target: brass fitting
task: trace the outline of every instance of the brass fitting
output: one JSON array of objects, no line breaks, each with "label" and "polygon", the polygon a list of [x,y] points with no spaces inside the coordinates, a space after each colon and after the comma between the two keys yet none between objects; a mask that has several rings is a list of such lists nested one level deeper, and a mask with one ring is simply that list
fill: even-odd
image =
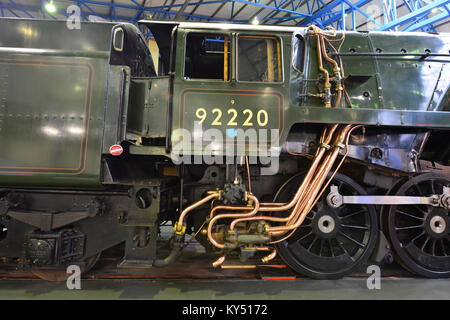
[{"label": "brass fitting", "polygon": [[324,143],[320,143],[319,146],[320,148],[324,148],[328,150],[332,148],[331,147],[329,144]]},{"label": "brass fitting", "polygon": [[184,235],[186,231],[186,225],[181,225],[180,227],[177,221],[174,226],[174,228],[175,234],[180,235]]}]

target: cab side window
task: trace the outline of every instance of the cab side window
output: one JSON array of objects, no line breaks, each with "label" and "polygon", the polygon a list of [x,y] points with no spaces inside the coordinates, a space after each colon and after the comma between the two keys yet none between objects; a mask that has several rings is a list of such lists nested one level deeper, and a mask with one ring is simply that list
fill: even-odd
[{"label": "cab side window", "polygon": [[295,37],[293,59],[293,66],[296,71],[302,73],[304,70],[305,50],[305,41],[303,37],[301,35],[297,34]]},{"label": "cab side window", "polygon": [[238,41],[237,56],[237,73],[239,81],[270,82],[282,82],[282,71],[281,48],[279,39],[275,37],[261,36],[239,36]]},{"label": "cab side window", "polygon": [[185,79],[211,79],[229,81],[230,40],[228,36],[224,35],[190,33],[187,36],[186,42],[185,65],[184,75]]}]

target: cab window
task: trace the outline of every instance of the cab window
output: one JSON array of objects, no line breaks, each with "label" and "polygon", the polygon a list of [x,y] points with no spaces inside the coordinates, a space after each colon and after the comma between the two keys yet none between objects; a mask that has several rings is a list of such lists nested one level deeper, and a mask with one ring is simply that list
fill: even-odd
[{"label": "cab window", "polygon": [[229,37],[225,35],[191,33],[187,35],[186,43],[185,66],[184,75],[185,79],[212,79],[225,81],[229,80],[230,41]]},{"label": "cab window", "polygon": [[293,64],[294,69],[298,72],[302,73],[304,70],[305,50],[305,41],[303,37],[299,34],[298,33],[295,37],[294,43]]},{"label": "cab window", "polygon": [[282,82],[282,71],[281,48],[279,39],[275,37],[261,36],[239,36],[238,41],[237,56],[237,73],[239,81],[270,82]]}]

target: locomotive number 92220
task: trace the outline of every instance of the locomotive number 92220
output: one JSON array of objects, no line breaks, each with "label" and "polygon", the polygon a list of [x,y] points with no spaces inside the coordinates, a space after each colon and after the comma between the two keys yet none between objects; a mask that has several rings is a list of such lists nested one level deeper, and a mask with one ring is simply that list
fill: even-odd
[{"label": "locomotive number 92220", "polygon": [[[257,111],[252,110],[247,108],[240,112],[233,108],[228,109],[224,110],[217,108],[212,109],[210,113],[204,108],[196,108],[195,114],[200,124],[203,124],[205,121],[210,122],[210,125],[215,126],[227,125],[228,126],[242,126],[249,127],[257,125],[261,127],[266,127],[269,121],[269,116],[266,110],[261,109]],[[239,113],[243,114],[242,115],[242,121],[238,121],[240,120]]]}]

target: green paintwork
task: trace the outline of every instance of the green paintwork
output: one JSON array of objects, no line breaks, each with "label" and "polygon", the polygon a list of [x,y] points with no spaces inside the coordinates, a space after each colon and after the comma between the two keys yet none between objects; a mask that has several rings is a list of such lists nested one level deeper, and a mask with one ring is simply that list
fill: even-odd
[{"label": "green paintwork", "polygon": [[6,186],[75,187],[91,188],[100,186],[100,171],[102,139],[103,132],[110,38],[112,24],[82,24],[81,30],[70,30],[66,28],[65,22],[1,19],[0,93],[0,144],[2,148],[0,158],[0,185]]},{"label": "green paintwork", "polygon": [[[446,128],[450,126],[450,116],[449,89],[450,85],[449,66],[450,57],[429,57],[423,60],[419,57],[405,56],[376,57],[372,56],[342,56],[345,76],[355,79],[365,79],[346,84],[352,103],[352,108],[324,109],[321,99],[313,97],[298,97],[302,94],[319,92],[315,80],[319,76],[317,64],[316,37],[306,35],[307,29],[299,28],[298,33],[303,34],[306,40],[305,65],[304,72],[300,73],[291,68],[293,31],[259,31],[239,30],[239,25],[229,25],[227,31],[195,28],[190,29],[178,28],[173,102],[173,129],[183,128],[192,132],[197,118],[194,111],[198,108],[207,108],[209,120],[214,118],[210,111],[215,108],[222,109],[224,116],[227,109],[233,106],[239,113],[237,120],[238,126],[227,126],[225,122],[218,126],[208,126],[207,122],[202,123],[202,129],[215,128],[225,137],[236,128],[247,129],[241,125],[245,119],[241,113],[245,108],[266,109],[271,117],[266,129],[281,129],[280,146],[285,141],[291,127],[297,123],[348,123],[381,126],[412,126]],[[274,36],[279,37],[282,46],[284,67],[284,83],[241,82],[235,79],[235,71],[233,67],[236,63],[236,38],[239,34]],[[188,80],[183,78],[185,38],[189,32],[225,34],[231,37],[231,81],[199,80]],[[402,49],[409,53],[423,53],[429,50],[433,53],[441,53],[448,54],[450,49],[450,35],[446,34],[362,32],[347,32],[341,49],[343,53],[355,52],[383,52],[400,53]],[[277,106],[272,96],[281,96],[282,108],[278,118],[275,110]],[[176,145],[182,141],[179,135],[173,135],[171,144]],[[242,96],[243,90],[251,90],[252,96]],[[253,146],[247,146],[247,152],[253,150]],[[337,39],[341,38],[342,34],[338,32]],[[332,76],[331,66],[327,66]],[[221,150],[217,154],[227,153]],[[194,154],[198,154],[194,146]]]},{"label": "green paintwork", "polygon": [[[254,30],[230,24],[225,28],[192,28],[178,26],[175,46],[174,73],[171,77],[131,78],[129,66],[109,66],[109,55],[112,23],[83,23],[81,30],[68,30],[64,21],[48,21],[0,19],[1,36],[0,81],[0,186],[27,186],[65,188],[100,188],[102,179],[101,159],[111,145],[142,137],[171,139],[171,146],[177,146],[177,129],[186,129],[190,133],[195,133],[196,110],[203,107],[208,116],[201,129],[216,128],[215,132],[226,138],[234,138],[240,129],[279,129],[278,135],[270,132],[256,144],[252,136],[245,137],[250,143],[237,143],[238,148],[245,147],[246,154],[259,148],[266,149],[269,142],[276,147],[285,141],[292,126],[297,123],[347,123],[380,126],[398,126],[444,128],[450,126],[449,88],[450,84],[448,57],[429,57],[425,59],[408,56],[383,57],[342,56],[346,76],[350,82],[347,86],[353,108],[324,109],[319,98],[300,96],[319,92],[316,85],[318,74],[315,37],[306,36],[304,73],[300,73],[291,68],[293,29],[262,30],[256,26]],[[184,79],[185,40],[190,32],[221,34],[230,38],[230,81]],[[282,54],[283,82],[242,82],[236,79],[236,40],[239,35],[267,36],[279,38]],[[450,53],[450,36],[446,34],[402,33],[373,33],[347,32],[341,48],[342,53],[357,52],[395,52],[422,53],[429,49],[432,53]],[[159,145],[142,146],[138,144],[130,148],[131,153],[143,155],[166,155],[167,149]],[[218,125],[210,126],[217,115],[217,110],[223,114]],[[214,154],[227,153],[223,145],[215,146]],[[250,111],[253,115],[252,126],[244,126]],[[257,121],[260,111],[267,112],[267,121],[261,113],[262,126]],[[233,114],[230,109],[236,110],[235,124],[229,122]],[[306,34],[306,28],[300,28],[295,33]],[[145,85],[138,90],[137,82]]]},{"label": "green paintwork", "polygon": [[169,105],[169,77],[153,77],[151,78],[133,78],[131,82],[130,97],[128,108],[127,131],[142,137],[150,137],[154,138],[165,137],[167,133],[167,122],[165,121]]}]

